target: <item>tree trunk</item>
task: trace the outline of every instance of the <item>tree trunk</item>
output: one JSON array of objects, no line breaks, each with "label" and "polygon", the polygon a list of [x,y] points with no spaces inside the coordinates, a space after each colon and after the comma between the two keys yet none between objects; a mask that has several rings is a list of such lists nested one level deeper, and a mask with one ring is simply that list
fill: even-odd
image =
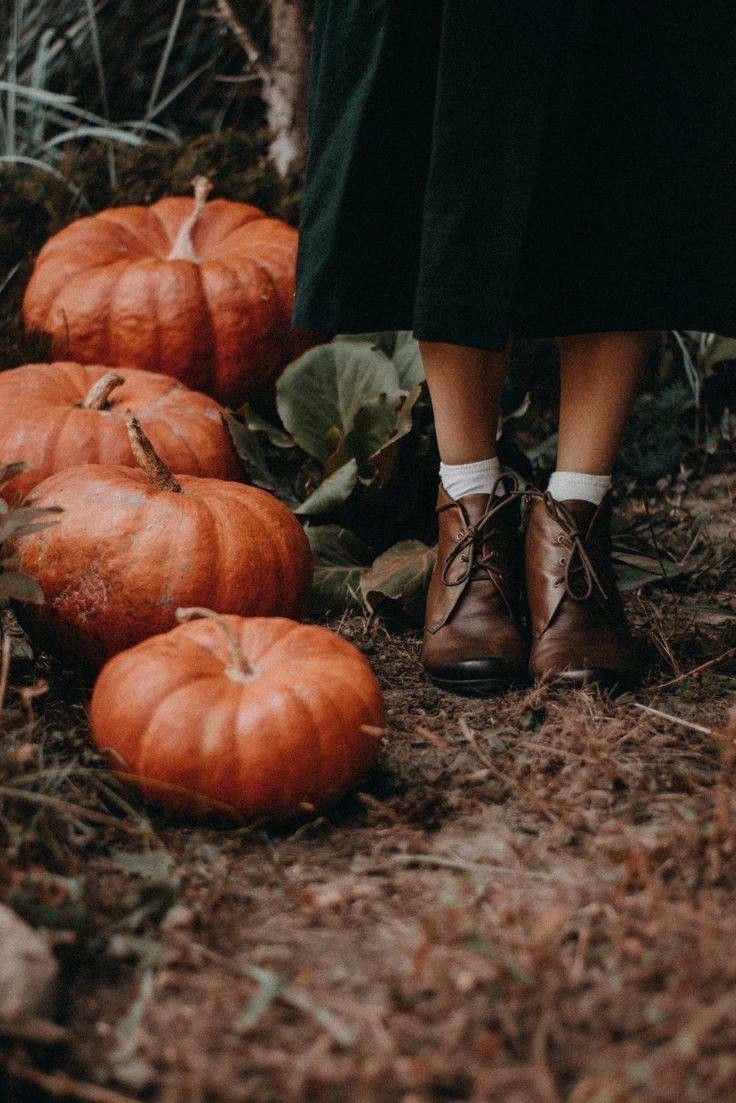
[{"label": "tree trunk", "polygon": [[259,21],[255,17],[253,0],[216,0],[216,11],[245,53],[250,67],[261,80],[261,94],[266,110],[267,121],[272,134],[270,151],[273,162],[282,175],[303,169],[306,156],[307,134],[307,85],[313,0],[268,0],[268,44],[265,48],[262,40],[266,37],[261,27],[256,33],[255,26]]},{"label": "tree trunk", "polygon": [[309,20],[304,0],[271,0],[270,63],[268,77],[264,82],[263,94],[269,125],[274,135],[271,146],[271,157],[282,176],[292,170],[303,168],[306,155],[307,136],[306,113],[308,64],[309,58]]}]

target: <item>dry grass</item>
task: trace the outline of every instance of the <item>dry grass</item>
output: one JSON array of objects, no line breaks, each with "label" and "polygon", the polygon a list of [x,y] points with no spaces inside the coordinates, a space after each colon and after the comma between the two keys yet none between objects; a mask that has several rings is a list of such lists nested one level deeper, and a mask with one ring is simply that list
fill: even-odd
[{"label": "dry grass", "polygon": [[[272,831],[182,825],[149,815],[116,784],[90,749],[85,733],[84,688],[57,668],[40,666],[8,694],[0,744],[0,895],[53,938],[65,972],[57,1035],[38,1023],[5,1035],[0,1046],[7,1077],[4,1098],[20,1101],[60,1098],[116,1103],[122,1098],[170,1103],[428,1101],[613,1103],[626,1100],[711,1101],[736,1099],[736,960],[731,949],[736,897],[736,819],[734,735],[727,718],[736,687],[734,656],[688,674],[736,644],[733,559],[723,555],[736,528],[730,475],[668,508],[666,543],[683,557],[694,539],[692,521],[707,502],[718,528],[700,527],[694,576],[629,601],[632,613],[651,640],[656,658],[644,689],[623,698],[544,687],[483,702],[453,698],[424,684],[417,666],[418,640],[357,618],[343,619],[338,628],[368,653],[385,688],[390,732],[380,767],[358,794],[324,816]],[[700,731],[641,711],[637,701],[708,730]],[[53,686],[46,696],[34,696],[39,677]]]}]

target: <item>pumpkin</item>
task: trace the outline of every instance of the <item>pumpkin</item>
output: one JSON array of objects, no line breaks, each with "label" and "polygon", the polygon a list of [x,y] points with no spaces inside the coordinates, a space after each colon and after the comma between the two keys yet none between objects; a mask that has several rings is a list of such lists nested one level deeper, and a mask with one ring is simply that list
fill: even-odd
[{"label": "pumpkin", "polygon": [[298,233],[293,227],[248,204],[218,199],[206,202],[211,183],[201,176],[195,180],[195,199],[168,196],[150,207],[132,206],[108,209],[72,223],[48,241],[39,254],[23,302],[26,328],[50,333],[56,355],[84,362],[131,366],[169,374],[227,404],[236,405],[265,390],[288,363],[316,342],[316,336],[291,328]]},{"label": "pumpkin", "polygon": [[0,466],[16,460],[25,461],[26,470],[8,483],[2,494],[7,498],[28,493],[34,486],[58,470],[86,463],[127,464],[133,462],[125,420],[133,413],[167,465],[180,473],[234,480],[242,474],[218,404],[207,396],[191,391],[169,376],[131,369],[120,372],[101,366],[62,362],[49,364],[28,364],[0,374]]},{"label": "pumpkin", "polygon": [[111,766],[152,800],[168,808],[195,813],[223,807],[246,816],[280,817],[325,806],[356,783],[377,757],[384,718],[381,692],[365,658],[356,648],[324,627],[301,625],[287,618],[215,617],[206,609],[179,610],[180,627],[148,639],[111,659],[99,675],[92,697],[90,715],[93,738],[102,752],[109,754]]},{"label": "pumpkin", "polygon": [[135,420],[129,420],[130,442],[138,467],[91,465],[72,467],[39,483],[30,500],[36,507],[59,506],[62,510],[57,526],[24,536],[13,543],[19,569],[37,580],[45,596],[45,604],[19,614],[27,631],[41,646],[75,664],[97,669],[111,655],[175,625],[175,610],[179,605],[207,604],[217,612],[298,617],[305,612],[314,567],[307,537],[291,511],[270,493],[239,483],[170,473]]}]

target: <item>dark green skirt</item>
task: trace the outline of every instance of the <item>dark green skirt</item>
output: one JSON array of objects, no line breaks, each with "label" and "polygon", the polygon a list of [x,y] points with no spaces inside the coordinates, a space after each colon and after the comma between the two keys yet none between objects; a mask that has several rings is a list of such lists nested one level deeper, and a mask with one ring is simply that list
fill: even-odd
[{"label": "dark green skirt", "polygon": [[419,338],[501,349],[510,335],[537,337],[595,331],[682,328],[736,334],[736,6],[729,0],[488,0],[316,0],[309,92],[309,151],[301,215],[294,324],[326,333],[408,329]]}]

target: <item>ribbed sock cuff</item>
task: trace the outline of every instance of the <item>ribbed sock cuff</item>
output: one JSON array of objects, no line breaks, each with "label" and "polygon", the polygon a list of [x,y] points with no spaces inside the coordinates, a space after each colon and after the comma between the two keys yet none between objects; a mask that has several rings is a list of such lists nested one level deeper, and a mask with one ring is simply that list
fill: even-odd
[{"label": "ribbed sock cuff", "polygon": [[577,472],[563,471],[554,471],[549,480],[548,491],[556,501],[575,500],[580,500],[599,505],[612,484],[611,475],[600,476]]},{"label": "ribbed sock cuff", "polygon": [[487,459],[471,463],[458,465],[440,464],[440,479],[447,493],[455,500],[473,494],[491,494],[501,474],[501,468],[498,456]]}]

